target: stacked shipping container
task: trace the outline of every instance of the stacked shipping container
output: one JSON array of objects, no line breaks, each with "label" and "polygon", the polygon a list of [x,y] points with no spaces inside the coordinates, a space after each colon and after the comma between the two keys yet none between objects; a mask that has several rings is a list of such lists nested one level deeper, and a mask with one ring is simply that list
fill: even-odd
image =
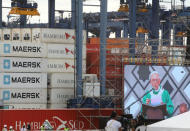
[{"label": "stacked shipping container", "polygon": [[[38,32],[36,29],[37,34],[40,34],[40,40],[36,40],[36,41],[40,41],[47,44],[47,54],[48,66],[47,64],[48,71],[47,69],[48,77],[48,108],[52,108],[54,109],[61,108],[65,108],[67,105],[67,100],[73,98],[74,96],[75,88],[74,90],[75,70],[75,31],[66,29],[62,30],[58,29],[42,29]],[[87,72],[86,71],[86,39],[86,35],[84,30],[83,35],[83,46],[83,61],[82,63],[84,67],[83,69],[83,73]],[[31,34],[34,36],[36,35]]]},{"label": "stacked shipping container", "polygon": [[[0,89],[0,97],[5,107],[10,108],[46,108],[47,99],[47,67],[46,62],[47,64],[46,55],[46,48],[44,44],[36,44],[31,42],[31,37],[28,37],[28,41],[24,42],[25,38],[22,36],[26,36],[24,29],[18,29],[5,29],[1,30],[2,38],[0,46],[0,71],[1,69],[0,78],[1,82]],[[31,28],[27,30],[31,33]]]},{"label": "stacked shipping container", "polygon": [[[74,97],[75,63],[75,34],[74,30],[56,29],[35,28],[29,29],[31,28],[15,29],[4,29],[0,30],[1,39],[0,50],[0,55],[2,56],[0,59],[0,65],[1,72],[0,79],[2,83],[2,86],[0,86],[0,96],[4,103],[10,107],[8,108],[46,108],[47,105],[50,108],[61,108],[66,107],[66,100]],[[84,30],[83,34],[84,38],[83,55],[83,72],[86,73],[86,35]]]}]

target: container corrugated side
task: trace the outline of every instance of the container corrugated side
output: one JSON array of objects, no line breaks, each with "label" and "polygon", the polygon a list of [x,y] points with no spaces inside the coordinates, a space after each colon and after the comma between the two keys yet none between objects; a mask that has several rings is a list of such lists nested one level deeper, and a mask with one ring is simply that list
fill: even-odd
[{"label": "container corrugated side", "polygon": [[17,88],[15,87],[24,88],[47,88],[47,73],[0,73],[0,88]]},{"label": "container corrugated side", "polygon": [[26,104],[24,103],[33,104],[39,104],[37,103],[43,104],[47,103],[47,89],[28,88],[27,89],[21,88],[14,89],[8,88],[10,89],[5,88],[4,89],[0,89],[0,99],[2,99],[4,104]]},{"label": "container corrugated side", "polygon": [[24,104],[8,104],[4,105],[5,109],[46,109],[47,108],[47,104],[31,104],[28,103]]},{"label": "container corrugated side", "polygon": [[87,97],[99,97],[100,95],[100,83],[83,83],[83,95]]},{"label": "container corrugated side", "polygon": [[16,42],[18,43],[12,42],[3,42],[1,43],[0,44],[0,56],[14,56],[31,57],[46,57],[47,55],[47,45],[42,43],[23,43],[19,42],[21,43]]},{"label": "container corrugated side", "polygon": [[[63,29],[47,28],[42,28],[41,31],[41,38],[42,42],[49,43],[58,43],[73,44],[75,43],[75,30],[71,29]],[[86,43],[86,31],[83,31],[83,43]]]},{"label": "container corrugated side", "polygon": [[32,42],[32,29],[30,28],[21,28],[21,38],[22,42]]},{"label": "container corrugated side", "polygon": [[[74,59],[75,51],[75,45],[73,44],[47,44],[47,48],[48,52],[46,53],[48,53],[47,57],[50,58],[65,58]],[[83,59],[86,59],[86,45],[83,45],[83,51],[82,49],[83,54],[82,55]]]},{"label": "container corrugated side", "polygon": [[12,57],[0,57],[0,71],[3,72],[47,72],[47,59],[41,58],[28,58]]},{"label": "container corrugated side", "polygon": [[66,104],[67,102],[67,100],[74,98],[74,89],[48,89],[48,96],[49,98],[48,103],[53,104]]},{"label": "container corrugated side", "polygon": [[48,73],[48,87],[55,88],[74,88],[74,84],[75,80],[74,82],[75,77],[74,73]]},{"label": "container corrugated side", "polygon": [[[47,72],[50,73],[62,73],[60,72],[64,73],[62,72],[69,73],[73,73],[75,69],[74,59],[48,59],[48,67]],[[86,71],[86,60],[84,60],[82,61],[83,73],[87,72]]]},{"label": "container corrugated side", "polygon": [[20,42],[21,40],[21,29],[19,28],[12,28],[12,41],[15,42]]},{"label": "container corrugated side", "polygon": [[12,36],[11,29],[9,28],[4,28],[2,31],[3,40],[6,41],[11,41],[12,40]]}]

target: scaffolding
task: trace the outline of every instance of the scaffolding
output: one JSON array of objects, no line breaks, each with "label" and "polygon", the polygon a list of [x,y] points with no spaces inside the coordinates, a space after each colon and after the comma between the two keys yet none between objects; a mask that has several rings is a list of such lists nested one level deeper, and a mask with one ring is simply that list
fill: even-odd
[{"label": "scaffolding", "polygon": [[[189,46],[179,46],[175,45],[171,46],[165,46],[159,45],[160,41],[164,42],[163,41],[171,43],[171,40],[152,40],[142,41],[141,39],[135,38],[136,43],[135,52],[136,52],[134,56],[129,55],[129,39],[126,39],[123,38],[121,39],[114,40],[113,38],[111,43],[107,43],[106,53],[107,51],[106,60],[106,92],[107,90],[106,96],[99,96],[99,98],[106,99],[111,99],[110,103],[114,106],[110,109],[116,110],[120,110],[121,112],[124,108],[124,75],[124,71],[125,65],[148,65],[169,66],[169,65],[184,66],[189,65],[190,63],[189,59],[187,59],[190,54],[186,51]],[[87,46],[87,73],[90,74],[97,74],[97,75],[99,79],[100,74],[98,73],[100,72],[99,68],[99,59],[101,59],[98,52],[99,52],[98,44],[93,44],[92,46],[94,50],[93,50]],[[96,115],[86,116],[80,112],[80,107],[79,109],[79,114],[83,117],[89,121],[93,120],[93,118],[101,118],[101,113]],[[97,100],[98,97],[90,97],[100,105],[97,109],[97,110],[101,110],[101,104]],[[152,51],[157,53],[153,55],[151,55],[152,50],[152,46],[158,46],[158,50]],[[86,100],[90,98],[88,97],[84,97]],[[187,41],[181,41],[184,43]],[[151,45],[150,45],[146,43],[151,43]],[[175,40],[174,43],[176,43]]]},{"label": "scaffolding", "polygon": [[[68,101],[69,108],[78,108],[78,119],[83,118],[87,120],[92,128],[97,128],[94,124],[94,119],[101,118],[108,118],[109,113],[105,115],[102,111],[102,108],[110,108],[110,110],[115,110],[121,112],[124,108],[124,71],[125,65],[157,65],[161,66],[174,65],[184,66],[190,64],[190,55],[188,38],[190,37],[188,34],[189,30],[188,24],[189,22],[189,16],[182,16],[178,17],[172,17],[168,18],[172,23],[176,24],[183,23],[186,29],[184,30],[187,32],[179,32],[177,36],[183,39],[147,39],[139,37],[132,39],[126,38],[108,39],[106,45],[106,95],[101,97],[101,94],[95,95],[93,93],[89,95],[84,95],[80,97],[75,99],[75,101]],[[96,37],[89,40],[95,40],[95,42],[91,42],[87,43],[87,53],[86,74],[93,74],[97,75],[97,80],[89,80],[82,79],[83,86],[79,88],[84,89],[86,83],[91,83],[92,89],[100,83],[100,46],[99,42]],[[81,110],[85,108],[95,108],[97,111],[97,113],[92,113],[86,114]],[[142,33],[142,36],[149,32],[145,28],[141,27],[136,33]],[[135,49],[129,49],[129,41],[135,41]],[[118,20],[120,19],[128,22],[128,14],[122,14],[127,18],[123,18],[118,17]],[[129,54],[129,50],[135,50],[135,54]],[[168,46],[162,44],[164,43],[169,43]],[[28,12],[23,12],[22,12],[21,16]],[[99,21],[99,17],[93,21]],[[174,32],[170,37],[175,36]],[[95,29],[92,30],[96,33]],[[171,33],[171,30],[167,31]],[[183,43],[179,45],[177,43]],[[157,48],[151,48],[155,46]],[[116,19],[117,17],[113,15]],[[90,90],[93,92],[95,90]],[[94,18],[94,16],[90,18]]]}]

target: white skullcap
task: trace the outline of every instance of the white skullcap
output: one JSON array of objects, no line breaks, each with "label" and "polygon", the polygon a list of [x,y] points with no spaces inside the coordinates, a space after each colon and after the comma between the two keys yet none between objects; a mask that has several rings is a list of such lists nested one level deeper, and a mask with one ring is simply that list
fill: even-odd
[{"label": "white skullcap", "polygon": [[160,74],[156,71],[155,71],[151,72],[151,74],[149,76],[149,80],[150,80],[152,75],[154,74],[158,74],[158,75]]}]

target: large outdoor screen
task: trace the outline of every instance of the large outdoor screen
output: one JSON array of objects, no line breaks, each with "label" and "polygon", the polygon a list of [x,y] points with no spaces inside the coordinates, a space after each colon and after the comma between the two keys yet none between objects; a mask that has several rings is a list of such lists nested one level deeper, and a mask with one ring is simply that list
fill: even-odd
[{"label": "large outdoor screen", "polygon": [[190,106],[190,67],[182,66],[156,66],[134,65],[127,65],[125,66],[124,77],[124,110],[128,115],[128,113],[133,114],[134,118],[141,113],[142,113],[142,104],[152,104],[153,106],[161,104],[166,104],[167,106],[167,110],[170,115],[170,116],[174,116],[188,110]]}]

